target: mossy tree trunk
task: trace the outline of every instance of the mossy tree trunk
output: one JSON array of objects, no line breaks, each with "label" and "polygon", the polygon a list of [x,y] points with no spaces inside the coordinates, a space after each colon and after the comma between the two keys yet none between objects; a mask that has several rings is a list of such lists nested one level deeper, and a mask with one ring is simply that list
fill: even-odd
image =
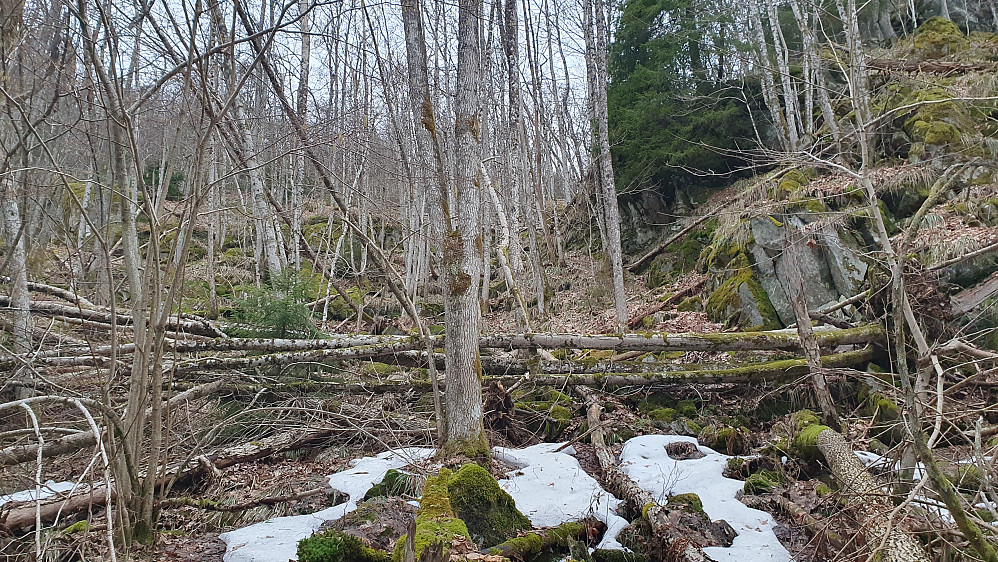
[{"label": "mossy tree trunk", "polygon": [[823,455],[842,491],[856,509],[865,528],[866,545],[873,551],[879,551],[880,560],[884,562],[929,562],[929,558],[919,542],[911,535],[903,521],[903,514],[892,515],[893,507],[878,484],[868,472],[843,436],[839,433],[825,426],[811,426],[803,429],[798,439],[799,448],[803,450],[816,447]]}]

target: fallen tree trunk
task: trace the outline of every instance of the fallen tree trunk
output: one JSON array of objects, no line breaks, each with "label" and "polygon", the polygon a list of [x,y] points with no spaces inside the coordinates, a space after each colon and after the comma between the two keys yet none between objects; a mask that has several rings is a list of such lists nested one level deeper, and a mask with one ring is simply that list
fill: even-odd
[{"label": "fallen tree trunk", "polygon": [[[745,364],[733,367],[636,373],[600,372],[586,374],[564,373],[517,375],[507,374],[483,377],[483,384],[498,382],[507,387],[524,381],[543,386],[579,385],[606,388],[678,384],[705,384],[774,383],[791,381],[807,375],[808,369],[806,359],[790,359],[767,362]],[[224,388],[237,395],[254,395],[263,390],[277,392],[284,390],[300,393],[317,392],[374,394],[386,392],[425,392],[431,390],[431,381],[419,380],[402,382],[384,381],[334,381],[304,380],[299,382],[272,384],[248,384],[232,383]],[[841,368],[869,363],[876,355],[875,349],[869,348],[824,356],[822,360],[824,368]]]},{"label": "fallen tree trunk", "polygon": [[525,561],[533,558],[545,551],[557,547],[564,547],[575,541],[587,542],[592,536],[598,536],[607,529],[604,524],[591,517],[580,521],[570,521],[554,527],[529,531],[522,536],[516,537],[488,549],[484,553],[492,555],[496,555],[516,561]]},{"label": "fallen tree trunk", "polygon": [[893,506],[883,492],[882,488],[872,477],[842,435],[826,426],[812,425],[803,429],[797,439],[798,448],[802,450],[817,448],[828,464],[843,494],[852,501],[863,525],[867,544],[875,554],[879,551],[879,559],[885,562],[929,562],[929,558],[920,543],[912,536],[903,520],[892,521]]},{"label": "fallen tree trunk", "polygon": [[656,502],[650,493],[640,487],[618,467],[614,454],[605,443],[605,430],[600,427],[600,419],[602,408],[593,390],[583,387],[575,387],[574,391],[582,397],[587,405],[587,420],[590,427],[595,428],[590,435],[590,441],[594,448],[603,473],[601,482],[607,490],[626,501],[632,511],[642,514],[649,522],[654,537],[662,541],[666,551],[673,555],[676,562],[702,562],[713,561],[702,550],[702,545],[695,544],[686,537],[675,537],[676,530],[672,529],[665,509]]},{"label": "fallen tree trunk", "polygon": [[[191,354],[213,352],[263,351],[271,354],[247,358],[204,358],[177,365],[178,372],[228,368],[236,369],[280,365],[302,360],[323,359],[359,359],[382,356],[420,349],[424,346],[417,336],[352,335],[320,340],[309,339],[226,338],[201,341],[177,341],[168,346],[171,352]],[[499,334],[483,336],[480,341],[480,348],[514,350],[540,348],[588,349],[643,352],[692,351],[801,350],[795,330],[772,331],[711,333],[662,333],[602,335],[562,334]],[[29,363],[65,366],[81,366],[95,363],[93,356],[109,356],[112,351],[111,345],[92,348],[76,348],[67,357],[65,351],[53,350],[32,354],[0,356],[0,368]],[[813,331],[820,347],[829,348],[845,345],[883,342],[885,335],[882,328],[875,324],[846,329],[826,328]],[[431,339],[432,345],[443,345],[443,337],[437,336]],[[118,348],[118,353],[132,349],[128,343]]]},{"label": "fallen tree trunk", "polygon": [[[29,291],[41,293],[56,297],[80,306],[90,308],[99,308],[96,304],[72,291],[43,283],[28,281],[27,286]],[[10,277],[4,276],[0,276],[0,284],[9,284],[12,282]]]},{"label": "fallen tree trunk", "polygon": [[[193,459],[194,463],[186,462],[169,467],[158,480],[157,487],[177,483],[188,483],[198,477],[241,463],[253,461],[286,451],[312,446],[338,434],[355,434],[359,431],[355,425],[345,427],[319,428],[306,431],[292,431],[244,444],[222,449],[209,455],[203,455]],[[6,504],[0,508],[0,530],[13,533],[25,530],[36,525],[36,510],[43,523],[49,523],[60,517],[93,507],[106,505],[106,488],[102,485],[78,492],[67,497],[55,497],[39,502],[21,502],[14,504]],[[431,428],[411,430],[391,430],[396,433],[400,431],[430,435]],[[113,502],[116,498],[116,492],[112,489],[110,495]]]},{"label": "fallen tree trunk", "polygon": [[707,277],[703,276],[682,288],[666,299],[662,301],[641,309],[628,320],[628,327],[632,329],[636,329],[642,326],[645,317],[656,313],[679,302],[685,297],[702,287],[706,283]]},{"label": "fallen tree trunk", "polygon": [[[499,334],[483,336],[480,347],[511,350],[537,348],[595,349],[600,350],[659,352],[664,351],[691,351],[802,350],[795,330],[775,330],[777,331],[672,334],[664,333],[601,335],[561,334]],[[882,327],[872,324],[844,330],[833,328],[813,330],[819,346],[832,349],[840,345],[875,343],[883,342],[886,336]]]},{"label": "fallen tree trunk", "polygon": [[[68,454],[96,444],[96,439],[92,431],[83,431],[57,439],[46,441],[42,449],[42,457],[47,458],[64,454]],[[28,445],[13,445],[0,449],[0,467],[10,466],[36,460],[39,446],[36,442]],[[225,381],[219,380],[191,388],[173,396],[166,402],[169,409],[217,392],[223,388]],[[152,415],[152,407],[146,409],[146,416]]]},{"label": "fallen tree trunk", "polygon": [[[110,311],[103,309],[94,309],[65,305],[49,301],[31,301],[30,308],[32,313],[48,316],[59,316],[67,318],[75,318],[87,321],[110,325],[113,318],[118,326],[131,326],[132,318],[128,311],[118,310],[115,318]],[[224,333],[209,322],[202,320],[188,320],[171,317],[166,326],[167,331],[213,337],[226,337]],[[11,305],[9,297],[0,295],[0,307],[10,307]]]}]

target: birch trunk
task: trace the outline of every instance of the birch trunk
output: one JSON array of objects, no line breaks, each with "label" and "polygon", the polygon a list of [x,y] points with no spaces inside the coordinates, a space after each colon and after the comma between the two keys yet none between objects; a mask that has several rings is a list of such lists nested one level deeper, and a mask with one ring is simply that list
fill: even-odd
[{"label": "birch trunk", "polygon": [[[30,298],[27,277],[25,246],[25,232],[20,213],[18,202],[18,196],[12,172],[8,171],[0,181],[0,207],[8,248],[8,270],[4,273],[11,278],[9,305],[13,319],[12,324],[12,351],[17,354],[29,354],[31,349],[32,320],[30,310]],[[20,384],[15,391],[15,399],[29,398],[33,393],[33,372],[30,368],[19,367],[14,370],[12,378]]]},{"label": "birch trunk", "polygon": [[595,40],[593,49],[587,48],[587,58],[592,58],[591,68],[596,72],[592,79],[593,92],[595,96],[593,103],[597,131],[599,190],[602,194],[603,210],[606,232],[605,247],[611,271],[616,319],[617,326],[623,331],[627,321],[626,297],[624,291],[623,268],[620,234],[620,223],[608,134],[607,83],[608,78],[606,53],[607,49],[607,34],[605,12],[603,0],[585,0],[585,9],[587,14],[592,14],[590,22],[595,22]]}]

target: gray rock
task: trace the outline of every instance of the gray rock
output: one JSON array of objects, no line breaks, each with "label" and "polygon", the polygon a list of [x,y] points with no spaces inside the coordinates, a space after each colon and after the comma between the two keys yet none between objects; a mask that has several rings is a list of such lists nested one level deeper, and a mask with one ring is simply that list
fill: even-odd
[{"label": "gray rock", "polygon": [[834,226],[826,226],[821,232],[823,251],[835,289],[843,296],[850,297],[858,293],[865,282],[869,266],[860,253],[860,245],[853,235],[847,231],[839,232]]}]

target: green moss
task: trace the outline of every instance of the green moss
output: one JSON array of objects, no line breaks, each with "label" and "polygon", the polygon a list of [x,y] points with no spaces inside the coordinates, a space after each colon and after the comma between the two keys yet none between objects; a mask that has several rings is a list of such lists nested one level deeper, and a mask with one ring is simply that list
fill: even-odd
[{"label": "green moss", "polygon": [[[781,327],[776,311],[768,295],[754,275],[753,269],[748,258],[744,253],[740,253],[728,263],[727,269],[734,270],[733,274],[728,278],[708,297],[705,309],[709,317],[714,321],[728,324],[734,321],[746,329],[777,329]],[[748,325],[749,319],[744,316],[743,311],[744,304],[738,291],[744,284],[752,296],[759,315],[763,321],[761,325]]]},{"label": "green moss", "polygon": [[716,451],[725,453],[729,455],[737,455],[746,453],[749,448],[747,438],[748,431],[743,428],[707,426],[701,430],[698,436],[699,441]]},{"label": "green moss", "polygon": [[[450,469],[442,468],[438,474],[427,478],[420,501],[420,506],[416,519],[416,527],[414,540],[415,556],[417,560],[426,547],[441,541],[447,549],[456,536],[462,536],[470,540],[470,534],[465,523],[454,514],[449,495],[448,483],[452,475]],[[406,536],[404,534],[396,544],[392,558],[397,562],[401,562],[403,555]]]},{"label": "green moss", "polygon": [[301,540],[298,544],[297,555],[299,562],[387,562],[392,559],[387,553],[364,546],[363,542],[358,538],[333,529]]},{"label": "green moss", "polygon": [[729,473],[738,473],[741,469],[744,462],[743,458],[735,456],[728,459],[727,464],[727,469]]},{"label": "green moss", "polygon": [[693,312],[703,310],[703,299],[697,295],[693,297],[689,297],[681,301],[677,306],[677,310],[681,312]]},{"label": "green moss", "polygon": [[647,417],[652,420],[658,421],[669,422],[673,421],[676,414],[676,410],[669,408],[657,408],[648,412]]},{"label": "green moss", "polygon": [[527,422],[527,428],[534,432],[543,432],[549,440],[553,440],[560,436],[571,422],[572,412],[568,407],[560,405],[555,401],[525,401],[516,403],[515,407],[519,409],[537,413],[545,417],[538,417]]},{"label": "green moss", "polygon": [[776,488],[776,484],[769,476],[767,471],[761,471],[751,475],[747,478],[743,487],[744,493],[748,495],[758,495],[771,492]]},{"label": "green moss", "polygon": [[667,506],[671,509],[681,509],[691,513],[697,513],[707,517],[703,509],[702,501],[698,495],[694,493],[685,493],[672,496],[668,499]]},{"label": "green moss", "polygon": [[591,554],[592,562],[648,562],[649,559],[645,555],[616,549],[596,549]]},{"label": "green moss", "polygon": [[956,24],[949,20],[942,17],[934,17],[927,20],[920,26],[916,30],[913,41],[913,55],[922,60],[941,58],[964,50],[969,47],[969,42]]},{"label": "green moss", "polygon": [[676,405],[676,410],[679,415],[689,418],[696,418],[698,415],[698,411],[695,403],[690,400],[682,400]]},{"label": "green moss", "polygon": [[62,535],[69,535],[81,532],[85,532],[89,530],[89,520],[81,520],[69,526],[62,530]]},{"label": "green moss", "polygon": [[[541,553],[545,546],[545,539],[537,533],[528,533],[521,536],[511,538],[488,550],[493,554],[499,554],[505,552],[514,560],[528,560]],[[585,523],[577,521],[570,521],[547,530],[547,536],[555,547],[569,547],[575,539],[585,535]]]},{"label": "green moss", "polygon": [[816,413],[808,409],[804,409],[792,414],[791,419],[798,432],[811,425],[818,424],[820,420]]},{"label": "green moss", "polygon": [[413,483],[413,475],[408,474],[394,469],[389,469],[382,480],[368,491],[364,497],[364,501],[377,497],[410,496],[416,495],[417,490],[414,489]]},{"label": "green moss", "polygon": [[384,377],[395,373],[399,371],[399,366],[376,362],[366,362],[362,364],[361,370],[363,374]]},{"label": "green moss", "polygon": [[793,443],[793,452],[798,456],[806,460],[815,460],[823,456],[817,446],[817,438],[820,433],[831,428],[820,424],[813,424],[807,426],[798,433]]},{"label": "green moss", "polygon": [[508,493],[501,489],[495,479],[483,468],[475,464],[470,463],[465,465],[453,475],[448,483],[448,490],[455,513],[466,525],[472,537],[479,546],[496,545],[516,535],[518,531],[531,528],[530,521],[516,509],[514,501]]},{"label": "green moss", "polygon": [[816,493],[821,497],[825,497],[830,495],[834,493],[834,490],[825,483],[819,483],[815,489]]}]

